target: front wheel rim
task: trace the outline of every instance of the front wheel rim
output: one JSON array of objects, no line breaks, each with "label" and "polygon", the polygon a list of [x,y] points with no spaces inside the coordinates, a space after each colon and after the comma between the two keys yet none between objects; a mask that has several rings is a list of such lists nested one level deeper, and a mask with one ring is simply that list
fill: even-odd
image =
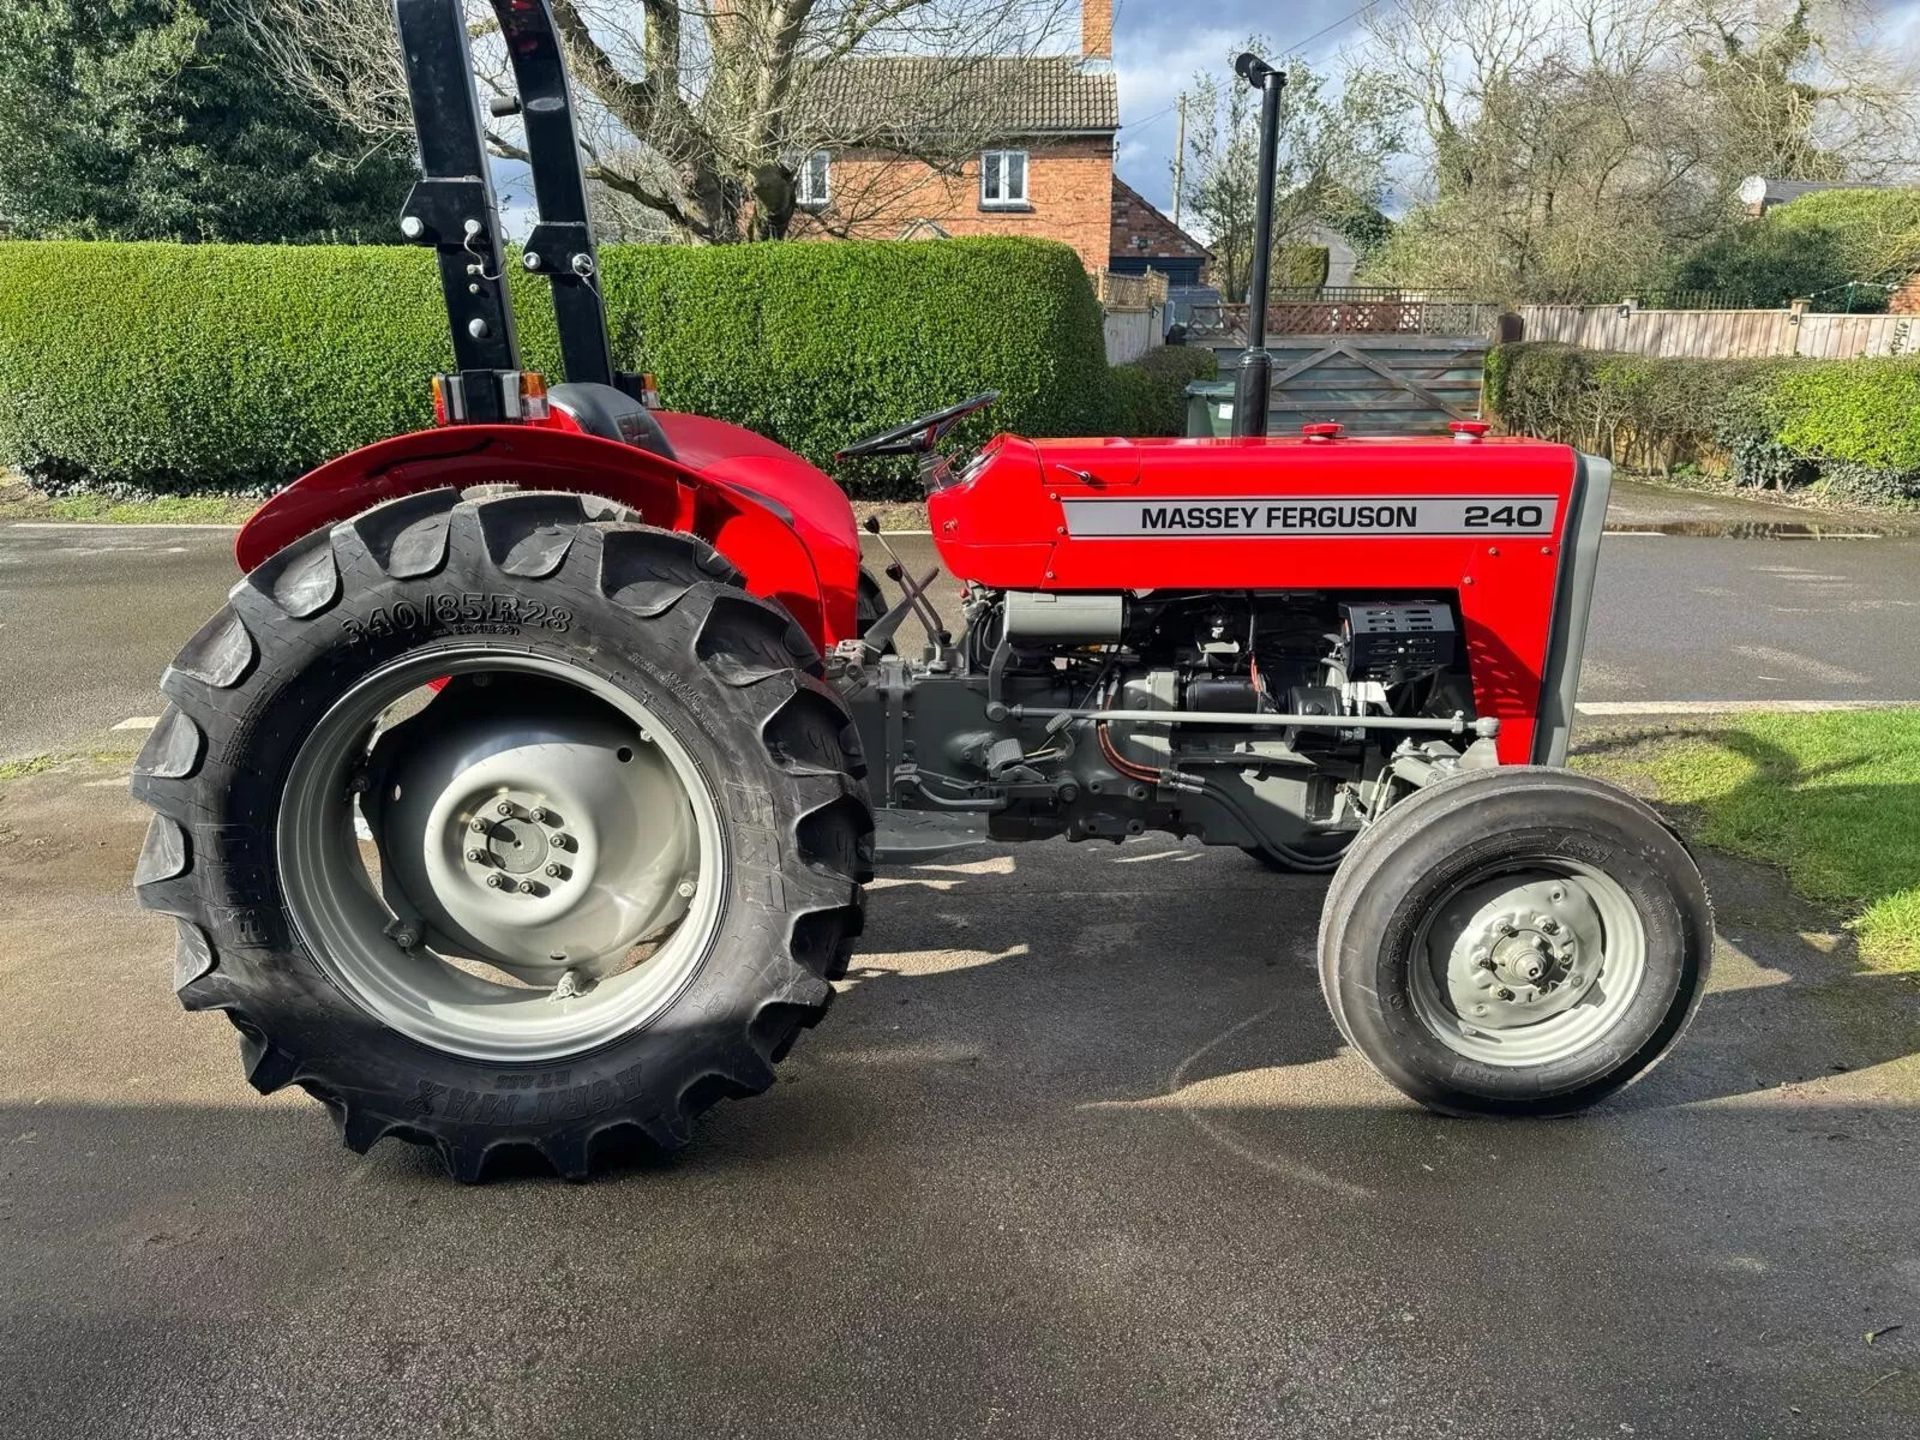
[{"label": "front wheel rim", "polygon": [[[302,743],[285,783],[277,831],[283,893],[295,930],[326,975],[359,1006],[392,1029],[435,1049],[485,1063],[537,1063],[584,1054],[649,1026],[671,1005],[702,965],[720,924],[729,879],[720,819],[711,783],[684,744],[647,704],[594,673],[549,657],[465,647],[408,656],[359,680],[329,708]],[[445,917],[448,908],[394,903],[398,879],[480,886],[495,875],[524,878],[494,861],[495,836],[475,831],[468,848],[449,851],[446,863],[406,869],[382,845],[381,878],[372,878],[354,829],[363,812],[376,824],[383,811],[358,802],[372,734],[392,708],[439,676],[472,683],[499,679],[560,683],[599,713],[588,733],[629,736],[618,748],[676,783],[685,814],[663,828],[684,830],[682,849],[642,867],[577,880],[572,871],[615,845],[604,832],[646,822],[601,803],[600,823],[559,829],[532,817],[540,802],[540,767],[507,763],[498,803],[504,837],[572,847],[550,852],[564,876],[535,872],[540,890],[616,892],[641,872],[673,893],[634,895],[633,909],[670,926],[627,961],[541,952],[555,931],[531,928],[529,945],[516,952],[492,932],[482,955],[464,947],[450,958],[433,948],[439,932],[419,912]],[[422,812],[463,831],[475,820],[462,796],[434,797]],[[487,899],[523,899],[532,913],[551,912],[562,896],[476,890]],[[589,808],[577,794],[554,813],[580,819]],[[604,926],[592,932],[597,946],[618,943]],[[479,768],[459,768],[457,784],[470,785]],[[397,807],[404,796],[375,797]],[[443,837],[425,836],[431,850]]]},{"label": "front wheel rim", "polygon": [[1589,1050],[1621,1024],[1641,992],[1650,965],[1647,927],[1636,905],[1616,879],[1595,867],[1566,859],[1546,859],[1477,872],[1456,883],[1433,908],[1415,937],[1409,987],[1413,1011],[1425,1027],[1447,1048],[1481,1064],[1509,1069],[1542,1067],[1565,1063]]}]

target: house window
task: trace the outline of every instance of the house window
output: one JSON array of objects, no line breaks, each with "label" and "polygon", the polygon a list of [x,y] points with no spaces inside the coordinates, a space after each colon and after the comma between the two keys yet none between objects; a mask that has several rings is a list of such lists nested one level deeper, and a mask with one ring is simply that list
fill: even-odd
[{"label": "house window", "polygon": [[986,151],[982,156],[981,177],[981,205],[983,209],[1004,208],[1027,208],[1029,203],[1027,182],[1028,152],[1016,150]]},{"label": "house window", "polygon": [[804,157],[797,176],[796,203],[800,208],[817,210],[825,208],[830,200],[830,151],[818,150]]}]

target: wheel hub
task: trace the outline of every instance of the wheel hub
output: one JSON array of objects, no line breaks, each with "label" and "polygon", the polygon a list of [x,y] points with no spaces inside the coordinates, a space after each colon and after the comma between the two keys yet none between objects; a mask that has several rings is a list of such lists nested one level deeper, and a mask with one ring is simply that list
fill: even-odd
[{"label": "wheel hub", "polygon": [[1517,885],[1499,882],[1469,890],[1448,908],[1460,925],[1447,959],[1447,994],[1460,1018],[1477,1029],[1499,1030],[1532,1025],[1565,1013],[1585,999],[1599,976],[1599,964],[1581,961],[1602,954],[1603,936],[1600,919],[1584,889],[1572,878]]},{"label": "wheel hub", "polygon": [[382,889],[396,913],[420,917],[428,946],[438,951],[485,961],[532,983],[551,986],[603,977],[630,965],[629,950],[674,925],[686,913],[698,864],[698,844],[685,790],[644,732],[601,710],[534,707],[504,711],[476,703],[475,692],[449,692],[381,738],[372,760],[378,803],[370,817],[383,860]]},{"label": "wheel hub", "polygon": [[519,804],[508,801],[501,804],[513,804],[514,813],[508,818],[484,824],[483,845],[467,852],[465,858],[474,870],[484,873],[499,871],[516,876],[529,875],[544,868],[559,836],[550,832],[544,825],[526,817]]}]

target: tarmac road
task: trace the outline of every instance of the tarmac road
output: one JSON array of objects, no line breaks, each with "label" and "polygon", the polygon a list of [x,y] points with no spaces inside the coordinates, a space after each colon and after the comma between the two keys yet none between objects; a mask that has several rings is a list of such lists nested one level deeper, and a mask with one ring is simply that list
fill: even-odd
[{"label": "tarmac road", "polygon": [[[1910,1437],[1920,1430],[1920,1244],[1910,1223],[1920,1156],[1920,985],[1860,972],[1832,919],[1783,898],[1773,877],[1710,861],[1723,940],[1713,994],[1683,1047],[1642,1085],[1578,1122],[1506,1124],[1443,1122],[1408,1107],[1339,1045],[1312,978],[1311,945],[1323,885],[1152,836],[1121,847],[980,847],[941,865],[886,870],[874,887],[863,953],[829,1021],[800,1044],[771,1095],[713,1112],[690,1153],[574,1186],[530,1175],[464,1190],[396,1142],[355,1161],[313,1102],[247,1091],[219,1016],[182,1016],[169,993],[171,922],[135,910],[126,884],[145,818],[125,796],[125,759],[108,756],[0,786],[0,1434],[10,1437],[485,1435],[1077,1436]],[[1590,696],[1911,697],[1915,541],[1787,542],[1621,537],[1607,545]],[[223,533],[0,529],[0,754],[137,746],[115,723],[155,712],[154,677],[232,579]]]},{"label": "tarmac road", "polygon": [[[1605,543],[1580,699],[1603,712],[1700,701],[1920,701],[1920,534],[1861,540],[1736,539],[1633,533],[1612,535]],[[116,744],[110,726],[159,712],[156,680],[185,637],[202,623],[236,579],[229,531],[218,528],[49,527],[0,523],[0,728],[0,759]],[[1611,523],[1636,529],[1675,524],[1805,523],[1806,512],[1621,485]],[[917,576],[938,563],[929,536],[901,534],[890,541]],[[870,538],[866,550],[876,570],[885,559]]]},{"label": "tarmac road", "polygon": [[1552,1123],[1445,1122],[1407,1106],[1336,1042],[1309,961],[1322,882],[1270,875],[1243,857],[1148,837],[1121,847],[983,847],[940,865],[886,871],[874,887],[864,951],[829,1020],[801,1042],[770,1095],[713,1111],[688,1153],[577,1185],[526,1175],[464,1189],[395,1141],[355,1160],[314,1102],[247,1091],[219,1015],[183,1016],[170,995],[171,922],[135,910],[126,883],[145,818],[125,796],[122,763],[0,783],[0,1292],[0,1433],[14,1440],[92,1437],[661,1436],[1527,1437],[1900,1437],[1920,1434],[1920,1244],[1910,1220],[1920,1157],[1920,995],[1910,978],[1858,974],[1830,921],[1782,900],[1769,877],[1713,867],[1722,936],[1715,989],[1683,1047],[1645,1082],[1586,1118]]}]

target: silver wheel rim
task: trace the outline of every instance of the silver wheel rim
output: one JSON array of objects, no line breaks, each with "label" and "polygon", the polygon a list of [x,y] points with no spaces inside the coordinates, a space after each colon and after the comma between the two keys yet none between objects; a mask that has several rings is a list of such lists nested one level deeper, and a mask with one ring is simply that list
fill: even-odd
[{"label": "silver wheel rim", "polygon": [[1414,1013],[1446,1047],[1481,1064],[1506,1068],[1539,1067],[1565,1061],[1588,1049],[1616,1027],[1631,1007],[1646,977],[1648,948],[1645,925],[1630,897],[1613,877],[1579,862],[1554,860],[1473,876],[1452,888],[1415,937],[1410,990]]},{"label": "silver wheel rim", "polygon": [[[718,926],[728,879],[713,787],[676,735],[642,702],[588,671],[540,656],[461,648],[406,658],[365,677],[334,703],[301,744],[287,779],[277,828],[281,881],[290,917],[303,943],[338,987],[387,1026],[433,1048],[489,1063],[540,1062],[581,1054],[646,1027],[666,1009],[698,970]],[[503,697],[498,713],[455,707],[397,750],[378,796],[361,796],[369,748],[382,726],[399,736],[395,705],[443,675]],[[564,683],[570,705],[516,707],[507,678]],[[356,820],[380,836],[378,875],[370,874]]]}]

